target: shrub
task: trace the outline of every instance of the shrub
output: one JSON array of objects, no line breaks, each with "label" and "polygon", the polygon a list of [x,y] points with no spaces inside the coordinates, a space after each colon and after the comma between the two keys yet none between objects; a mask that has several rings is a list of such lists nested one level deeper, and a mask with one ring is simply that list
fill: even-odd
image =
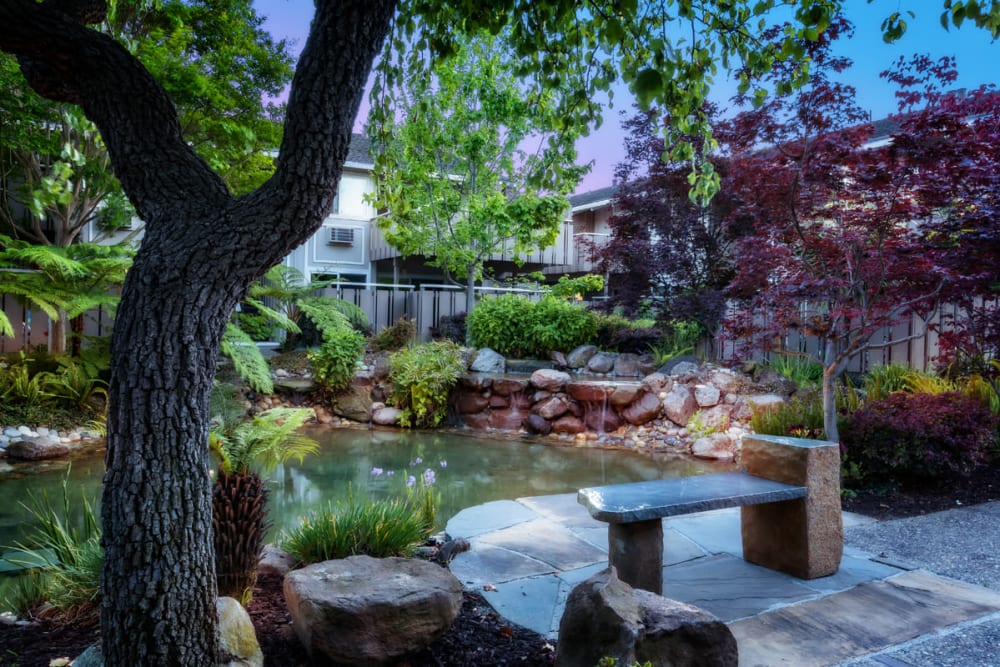
[{"label": "shrub", "polygon": [[568,351],[594,340],[597,327],[596,316],[590,311],[578,304],[547,295],[538,302],[534,303],[530,315],[528,354],[540,358],[546,358],[552,350]]},{"label": "shrub", "polygon": [[466,320],[472,344],[477,347],[489,347],[506,356],[521,357],[527,356],[546,357],[553,350],[569,350],[593,340],[597,330],[597,320],[594,314],[578,304],[550,296],[536,302],[514,295],[502,295],[498,297],[489,297],[480,301]]},{"label": "shrub", "polygon": [[390,326],[386,327],[376,336],[372,342],[372,346],[375,351],[394,351],[405,347],[411,343],[416,337],[416,322],[403,316]]},{"label": "shrub", "polygon": [[524,356],[532,348],[531,335],[532,312],[534,304],[526,298],[514,295],[506,294],[495,297],[486,297],[479,301],[466,319],[466,323],[472,344],[477,347],[487,347],[505,355],[517,357]]},{"label": "shrub", "polygon": [[281,547],[299,562],[306,565],[327,560],[345,558],[352,555],[368,555],[373,557],[408,556],[430,534],[424,513],[414,506],[412,498],[375,501],[370,499],[356,500],[352,494],[346,502],[309,514],[297,528],[283,535]]},{"label": "shrub", "polygon": [[930,479],[965,476],[987,462],[988,453],[995,444],[996,432],[996,416],[978,401],[957,392],[947,392],[939,394],[913,394],[896,392],[881,400],[869,402],[854,413],[847,422],[841,434],[845,455],[855,464],[866,483],[903,483]]},{"label": "shrub", "polygon": [[304,300],[299,304],[303,311],[316,325],[324,339],[318,350],[310,351],[308,357],[313,367],[313,376],[315,380],[331,391],[338,392],[346,388],[354,377],[358,361],[362,358],[366,343],[365,336],[350,325],[346,316],[337,309],[327,308],[325,301],[313,300]]},{"label": "shrub", "polygon": [[431,329],[431,334],[434,339],[439,340],[450,340],[460,344],[464,344],[466,339],[466,312],[460,312],[453,315],[440,317],[438,326]]},{"label": "shrub", "polygon": [[792,354],[776,354],[765,364],[779,374],[795,382],[797,386],[813,388],[820,386],[823,376],[823,369],[822,365],[804,356]]},{"label": "shrub", "polygon": [[751,425],[755,433],[766,435],[774,435],[818,439],[825,438],[822,403],[818,395],[806,398],[796,398],[782,403],[775,407],[763,409],[759,408],[751,402]]},{"label": "shrub", "polygon": [[436,341],[403,349],[391,354],[388,360],[389,378],[393,386],[390,400],[401,409],[400,424],[405,427],[437,426],[446,415],[449,393],[465,368],[465,362],[459,347],[450,341]]},{"label": "shrub", "polygon": [[613,333],[609,342],[610,349],[623,353],[630,353],[641,354],[648,353],[653,349],[657,349],[663,340],[664,334],[659,328],[632,328],[619,330]]}]

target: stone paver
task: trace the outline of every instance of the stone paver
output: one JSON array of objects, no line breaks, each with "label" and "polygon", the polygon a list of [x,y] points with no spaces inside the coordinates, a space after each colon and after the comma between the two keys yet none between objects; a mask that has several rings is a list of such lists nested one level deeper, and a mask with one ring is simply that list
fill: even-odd
[{"label": "stone paver", "polygon": [[[742,561],[739,509],[716,510],[664,520],[664,595],[705,608],[727,622],[738,639],[743,666],[938,667],[1000,667],[1000,558],[1000,502],[916,518],[883,523],[845,512],[843,519],[847,541],[838,573],[807,581]],[[452,571],[467,588],[481,592],[502,617],[556,640],[563,607],[572,587],[606,567],[607,525],[591,519],[572,493],[495,502],[460,512],[445,528],[452,537],[467,537],[472,547],[452,561]]]}]

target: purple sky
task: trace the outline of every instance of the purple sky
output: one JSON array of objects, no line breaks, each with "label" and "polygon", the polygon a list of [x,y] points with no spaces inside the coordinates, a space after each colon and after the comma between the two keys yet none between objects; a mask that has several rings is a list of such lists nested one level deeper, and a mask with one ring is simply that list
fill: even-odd
[{"label": "purple sky", "polygon": [[[970,25],[947,32],[940,26],[939,17],[943,3],[939,0],[905,3],[893,0],[846,0],[846,17],[855,24],[855,37],[842,43],[839,50],[854,60],[854,66],[843,78],[856,87],[860,103],[870,111],[873,119],[883,118],[896,111],[895,100],[889,87],[879,76],[898,56],[924,52],[935,58],[952,55],[956,57],[960,75],[956,87],[974,88],[995,81],[994,71],[1000,50],[1000,44],[992,43],[986,31]],[[591,171],[581,183],[578,192],[584,192],[610,185],[615,166],[624,156],[620,112],[632,113],[632,98],[626,89],[620,88],[615,92],[614,108],[606,111],[603,127],[578,143],[579,163],[593,162]],[[314,8],[313,0],[254,0],[254,6],[265,19],[265,27],[278,39],[285,38],[293,42],[292,51],[297,54],[304,40]],[[879,28],[882,18],[904,6],[921,6],[915,19],[908,19],[909,27],[906,35],[894,45],[883,44]],[[735,89],[720,84],[713,96],[722,106]],[[356,125],[359,131],[367,111],[365,104]]]}]

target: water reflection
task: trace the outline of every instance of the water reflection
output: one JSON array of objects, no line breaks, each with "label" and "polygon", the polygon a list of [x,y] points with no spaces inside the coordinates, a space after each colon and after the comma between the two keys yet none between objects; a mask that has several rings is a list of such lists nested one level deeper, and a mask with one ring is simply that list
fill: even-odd
[{"label": "water reflection", "polygon": [[[301,517],[311,510],[346,499],[351,492],[357,497],[387,498],[405,494],[407,477],[419,479],[428,468],[433,471],[442,501],[441,524],[461,509],[489,501],[535,495],[575,492],[580,487],[692,475],[720,469],[705,463],[670,455],[642,455],[630,452],[564,447],[528,441],[481,438],[453,432],[405,432],[356,429],[313,429],[308,432],[321,443],[321,452],[298,463],[279,466],[269,476],[272,534],[296,525]],[[0,476],[0,488],[7,502],[0,505],[0,546],[23,537],[26,512],[15,501],[25,497],[29,489],[46,489],[51,499],[57,500],[65,466],[54,466],[49,470],[15,478]],[[71,499],[79,506],[79,490],[97,499],[102,471],[102,458],[74,461],[70,477]]]}]

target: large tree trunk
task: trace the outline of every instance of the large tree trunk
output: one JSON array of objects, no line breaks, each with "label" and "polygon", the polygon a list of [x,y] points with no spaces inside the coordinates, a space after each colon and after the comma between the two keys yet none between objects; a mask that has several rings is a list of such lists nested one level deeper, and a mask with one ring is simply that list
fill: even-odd
[{"label": "large tree trunk", "polygon": [[101,586],[101,621],[105,663],[111,667],[135,666],[204,667],[216,664],[215,584],[208,446],[208,403],[218,346],[227,318],[252,281],[310,236],[320,225],[332,206],[364,84],[392,17],[396,0],[317,0],[317,12],[293,82],[277,170],[271,180],[255,192],[235,200],[182,137],[173,105],[146,70],[119,44],[81,25],[103,19],[102,0],[68,0],[40,3],[35,0],[1,0],[0,5],[0,49],[21,56],[22,68],[35,90],[55,100],[78,103],[100,129],[119,180],[146,226],[146,235],[124,287],[115,322],[109,407],[107,469],[102,500],[103,541],[106,553]]}]

